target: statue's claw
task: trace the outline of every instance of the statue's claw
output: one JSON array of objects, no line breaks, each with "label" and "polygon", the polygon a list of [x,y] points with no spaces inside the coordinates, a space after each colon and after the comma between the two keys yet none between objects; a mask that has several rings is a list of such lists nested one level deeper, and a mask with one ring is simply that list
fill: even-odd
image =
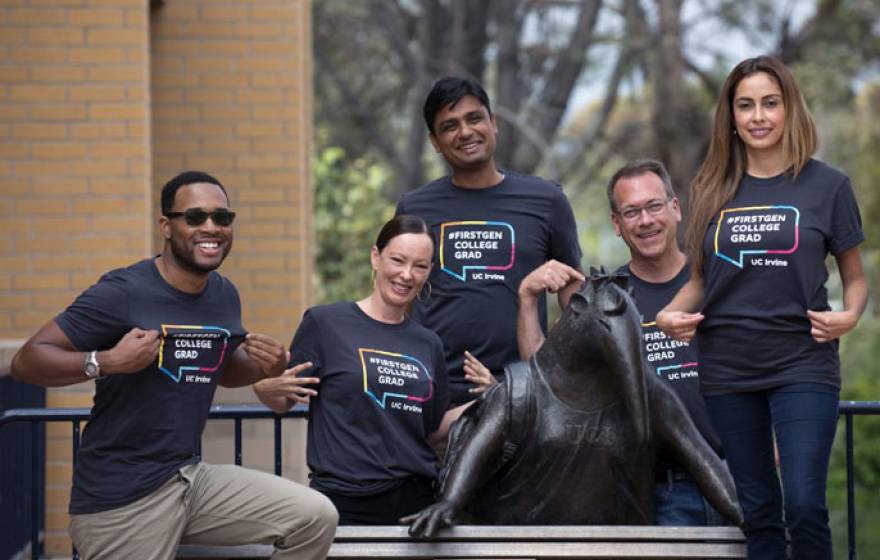
[{"label": "statue's claw", "polygon": [[418,538],[430,538],[441,528],[454,525],[455,508],[451,504],[441,501],[430,506],[417,513],[399,519],[401,523],[410,525],[409,532],[410,536]]}]

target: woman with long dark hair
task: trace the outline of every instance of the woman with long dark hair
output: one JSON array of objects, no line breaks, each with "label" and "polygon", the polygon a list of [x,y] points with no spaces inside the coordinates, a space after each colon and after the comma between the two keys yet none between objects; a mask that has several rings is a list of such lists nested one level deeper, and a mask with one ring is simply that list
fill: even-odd
[{"label": "woman with long dark hair", "polygon": [[[728,75],[718,101],[709,151],[691,186],[691,214],[686,240],[693,264],[691,279],[657,317],[657,324],[668,334],[682,341],[699,336],[701,390],[722,443],[744,513],[749,559],[785,559],[786,529],[790,532],[792,559],[832,558],[825,493],[830,453],[836,426],[841,378],[837,339],[855,327],[867,302],[867,286],[858,245],[864,240],[859,210],[847,175],[813,158],[817,143],[815,125],[792,73],[779,61],[766,55],[741,61]],[[832,311],[827,298],[825,258],[830,252],[836,259],[843,288],[843,311]],[[779,476],[774,456],[774,439],[779,450]]]}]

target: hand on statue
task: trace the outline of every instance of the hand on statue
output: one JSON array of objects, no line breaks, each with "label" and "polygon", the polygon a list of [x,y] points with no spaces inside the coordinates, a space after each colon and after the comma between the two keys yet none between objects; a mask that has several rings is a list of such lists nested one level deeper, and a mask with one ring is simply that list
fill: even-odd
[{"label": "hand on statue", "polygon": [[807,310],[807,316],[811,324],[811,335],[817,342],[822,343],[829,342],[837,339],[851,330],[857,325],[859,319],[859,315],[846,311],[819,311]]},{"label": "hand on statue", "polygon": [[135,373],[147,367],[155,361],[158,355],[160,340],[159,332],[153,329],[145,330],[135,327],[125,334],[114,347],[107,351],[99,353],[97,358],[100,365],[102,374],[126,374]]},{"label": "hand on statue", "polygon": [[283,373],[289,361],[289,353],[283,345],[272,337],[266,335],[255,333],[248,333],[242,345],[242,346],[247,355],[257,364],[265,376],[270,377],[277,377]]},{"label": "hand on statue", "polygon": [[680,311],[669,311],[663,310],[657,314],[655,320],[658,327],[668,336],[678,341],[689,342],[694,338],[698,325],[705,317],[699,313],[688,313]]},{"label": "hand on statue", "polygon": [[550,260],[535,269],[524,278],[520,284],[519,291],[520,298],[527,297],[537,298],[546,291],[553,293],[560,291],[572,282],[581,282],[585,281],[584,275],[574,268],[555,260]]},{"label": "hand on statue", "polygon": [[[284,400],[286,404],[285,411],[296,403],[309,404],[310,398],[317,395],[317,390],[308,386],[320,384],[319,377],[300,377],[299,374],[312,367],[313,362],[304,362],[286,370],[279,376],[263,379],[254,384],[253,389],[260,400],[269,406],[271,402],[275,401],[280,398]],[[278,412],[282,412],[274,407],[269,407]]]},{"label": "hand on statue", "polygon": [[497,381],[491,371],[487,368],[475,357],[469,352],[465,350],[464,355],[465,357],[463,367],[465,380],[477,386],[469,389],[469,393],[476,395],[483,393],[489,388],[497,383]]},{"label": "hand on statue", "polygon": [[435,503],[419,512],[399,519],[401,524],[410,524],[409,533],[412,537],[423,538],[429,538],[433,536],[439,528],[452,526],[455,522],[456,509],[451,503],[444,501]]}]

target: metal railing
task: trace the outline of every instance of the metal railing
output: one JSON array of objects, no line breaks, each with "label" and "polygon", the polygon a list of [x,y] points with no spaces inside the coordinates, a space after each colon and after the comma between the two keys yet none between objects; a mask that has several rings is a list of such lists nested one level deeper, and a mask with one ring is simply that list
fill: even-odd
[{"label": "metal railing", "polygon": [[[280,476],[282,471],[282,418],[306,418],[307,407],[298,405],[283,415],[277,415],[261,405],[217,405],[210,408],[209,419],[231,419],[234,423],[234,464],[242,465],[242,422],[246,419],[272,419],[274,423],[274,473]],[[81,423],[89,418],[89,409],[79,408],[62,408],[42,409],[11,409],[0,415],[0,429],[7,424],[25,422],[31,424],[32,462],[35,470],[42,460],[40,441],[43,423],[64,421],[71,422],[73,451],[74,458],[79,446]],[[848,559],[856,560],[856,518],[855,501],[853,417],[857,415],[880,415],[880,401],[840,401],[840,416],[844,417],[845,429],[847,494]],[[39,537],[39,519],[43,497],[43,481],[39,481],[32,492],[31,555],[32,560],[41,558],[42,547]]]},{"label": "metal railing", "polygon": [[[86,408],[26,408],[8,410],[0,415],[0,430],[7,424],[20,423],[29,423],[31,427],[32,467],[36,470],[43,460],[41,440],[43,433],[42,427],[45,422],[71,422],[72,430],[72,457],[76,456],[80,440],[81,424],[89,419],[90,410]],[[282,472],[282,419],[287,418],[305,418],[309,409],[305,406],[298,405],[282,415],[278,415],[261,405],[216,405],[211,407],[208,419],[215,420],[222,419],[233,420],[234,464],[242,465],[242,420],[261,419],[272,419],[274,424],[274,473],[280,476]],[[39,560],[42,556],[42,544],[39,533],[43,499],[44,481],[38,480],[31,496],[31,528],[30,543],[32,560]]]}]

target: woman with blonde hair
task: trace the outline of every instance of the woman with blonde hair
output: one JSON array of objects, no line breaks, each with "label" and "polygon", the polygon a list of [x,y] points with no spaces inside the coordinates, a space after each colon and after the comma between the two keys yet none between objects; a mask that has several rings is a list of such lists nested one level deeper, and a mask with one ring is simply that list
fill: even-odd
[{"label": "woman with blonde hair", "polygon": [[[867,301],[867,287],[858,246],[864,239],[859,211],[849,179],[841,172],[812,158],[817,144],[815,125],[792,73],[778,60],[765,55],[741,61],[728,75],[718,101],[709,151],[691,186],[691,216],[686,238],[693,265],[691,279],[655,320],[668,335],[680,340],[699,339],[702,392],[723,445],[743,510],[749,558],[776,560],[786,555],[786,528],[790,533],[792,558],[832,558],[832,548],[825,494],[829,459],[836,426],[841,378],[837,339],[855,327]],[[827,298],[825,258],[829,252],[835,257],[843,287],[843,311],[832,311]],[[779,476],[774,457],[774,436],[779,453]]]}]

